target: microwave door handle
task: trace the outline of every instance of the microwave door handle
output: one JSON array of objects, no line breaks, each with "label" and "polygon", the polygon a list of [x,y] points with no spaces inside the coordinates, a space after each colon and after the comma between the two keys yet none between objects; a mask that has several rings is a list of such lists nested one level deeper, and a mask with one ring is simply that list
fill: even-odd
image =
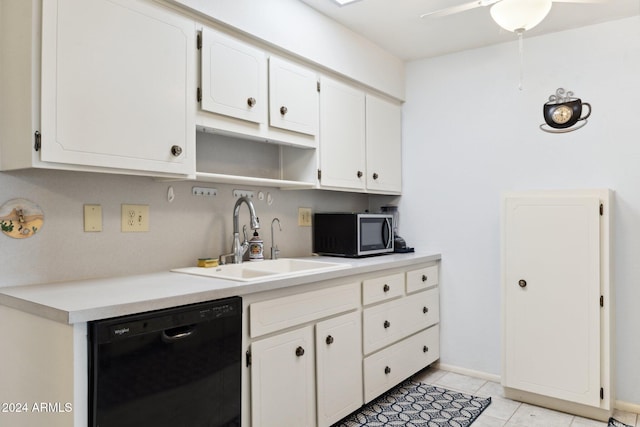
[{"label": "microwave door handle", "polygon": [[[391,220],[387,217],[385,220],[385,227],[386,225],[388,239],[385,245],[387,249],[391,248],[393,243],[393,237]],[[384,231],[383,229],[383,233],[382,237],[384,242]]]}]

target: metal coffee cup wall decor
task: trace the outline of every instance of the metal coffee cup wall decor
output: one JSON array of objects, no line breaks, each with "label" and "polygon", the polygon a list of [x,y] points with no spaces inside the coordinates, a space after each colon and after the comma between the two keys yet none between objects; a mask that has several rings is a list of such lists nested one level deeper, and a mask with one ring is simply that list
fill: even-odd
[{"label": "metal coffee cup wall decor", "polygon": [[[546,123],[539,126],[543,131],[551,133],[564,133],[573,131],[579,129],[588,123],[586,119],[591,115],[591,105],[573,96],[573,91],[566,91],[562,88],[558,88],[555,94],[550,96],[548,101],[543,106],[543,116]],[[583,107],[586,107],[587,113],[583,117]]]}]

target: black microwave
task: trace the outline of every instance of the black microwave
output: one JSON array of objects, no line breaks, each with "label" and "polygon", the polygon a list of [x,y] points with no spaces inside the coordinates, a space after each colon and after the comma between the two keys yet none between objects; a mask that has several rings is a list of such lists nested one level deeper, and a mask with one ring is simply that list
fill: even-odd
[{"label": "black microwave", "polygon": [[317,254],[348,257],[357,257],[382,254],[394,251],[393,226],[393,216],[388,214],[350,213],[316,213],[314,217],[313,230],[313,252]]}]

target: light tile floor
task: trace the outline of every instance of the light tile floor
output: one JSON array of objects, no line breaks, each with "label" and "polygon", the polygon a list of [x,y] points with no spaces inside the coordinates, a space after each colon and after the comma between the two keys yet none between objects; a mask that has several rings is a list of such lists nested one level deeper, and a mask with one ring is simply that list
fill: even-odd
[{"label": "light tile floor", "polygon": [[[488,408],[477,418],[471,427],[606,427],[607,423],[584,418],[511,400],[504,397],[501,384],[434,368],[427,368],[414,376],[414,380],[481,397],[491,397],[492,401]],[[614,416],[617,420],[631,426],[640,427],[640,416],[634,413],[615,411]]]}]

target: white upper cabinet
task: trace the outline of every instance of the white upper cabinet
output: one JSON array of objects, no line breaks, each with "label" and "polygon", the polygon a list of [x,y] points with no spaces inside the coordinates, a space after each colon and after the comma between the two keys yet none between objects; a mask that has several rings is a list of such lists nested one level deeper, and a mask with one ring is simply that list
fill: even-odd
[{"label": "white upper cabinet", "polygon": [[321,80],[320,105],[320,185],[324,188],[383,194],[401,194],[401,109],[400,105],[366,93],[355,87],[323,76]]},{"label": "white upper cabinet", "polygon": [[272,56],[269,59],[269,120],[271,126],[311,135],[316,135],[318,131],[319,111],[319,97],[317,85],[318,78],[315,72],[309,69],[279,58]]},{"label": "white upper cabinet", "polygon": [[205,27],[202,31],[202,97],[201,106],[203,110],[212,112],[256,123],[265,123],[267,115],[267,58],[265,52],[217,31]]},{"label": "white upper cabinet", "polygon": [[321,81],[320,104],[320,165],[321,175],[320,182],[322,187],[337,188],[358,191],[364,191],[366,186],[365,113],[365,93],[353,87],[332,79],[322,76]]},{"label": "white upper cabinet", "polygon": [[45,162],[123,170],[144,171],[148,174],[178,174],[193,175],[195,171],[195,26],[194,22],[150,1],[144,0],[52,0],[43,2],[42,19],[41,160]]},{"label": "white upper cabinet", "polygon": [[366,184],[368,192],[377,193],[400,193],[402,185],[401,178],[402,174],[401,143],[401,106],[375,96],[367,94],[366,99],[366,155],[367,177]]}]

